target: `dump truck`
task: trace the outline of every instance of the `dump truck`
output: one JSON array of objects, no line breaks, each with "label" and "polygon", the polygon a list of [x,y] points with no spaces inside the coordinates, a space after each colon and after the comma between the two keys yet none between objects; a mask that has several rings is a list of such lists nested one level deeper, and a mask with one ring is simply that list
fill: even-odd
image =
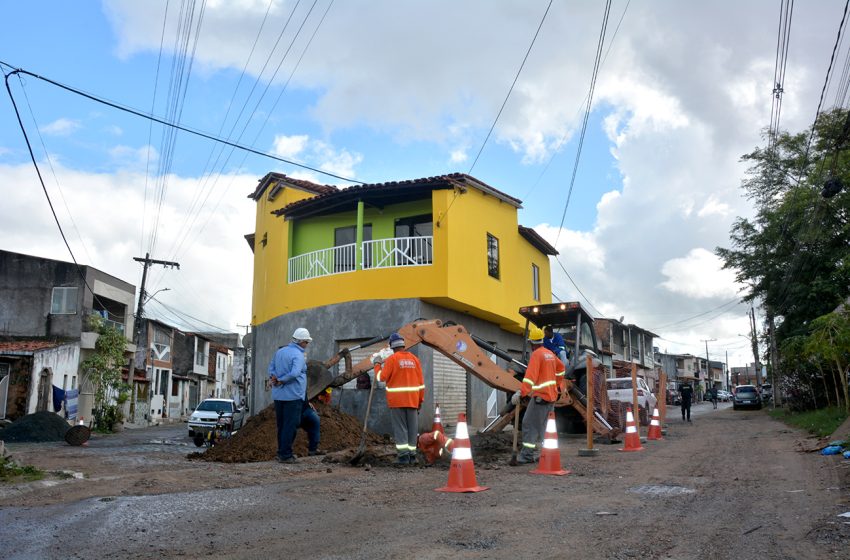
[{"label": "dump truck", "polygon": [[[468,332],[464,326],[453,322],[444,322],[438,319],[418,320],[399,327],[396,331],[405,339],[405,350],[423,344],[439,352],[491,387],[505,392],[509,396],[520,389],[522,379],[530,354],[530,346],[526,340],[532,324],[541,326],[548,325],[561,332],[570,348],[571,357],[567,369],[567,391],[563,392],[555,405],[560,431],[583,431],[587,400],[585,396],[587,355],[591,356],[595,383],[593,432],[612,442],[621,431],[618,425],[609,423],[609,405],[605,388],[605,374],[598,357],[598,345],[593,327],[593,318],[576,302],[523,306],[519,311],[526,320],[524,337],[525,347],[521,357],[517,358]],[[369,358],[353,364],[349,353],[356,348],[365,348],[382,342],[389,337],[389,332],[353,347],[344,349],[326,362],[314,362],[308,365],[308,398],[313,398],[329,387],[339,387],[375,367]],[[505,398],[506,404],[497,417],[484,428],[481,432],[499,432],[513,420],[515,409]],[[510,369],[504,369],[491,360],[487,352],[497,355],[508,363]],[[337,376],[330,369],[341,360],[345,360],[345,372]]]}]

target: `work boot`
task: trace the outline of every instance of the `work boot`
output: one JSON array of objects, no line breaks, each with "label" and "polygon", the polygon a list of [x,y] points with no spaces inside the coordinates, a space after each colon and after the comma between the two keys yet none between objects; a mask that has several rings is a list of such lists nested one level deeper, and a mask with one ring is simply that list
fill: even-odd
[{"label": "work boot", "polygon": [[407,455],[399,455],[393,464],[396,467],[401,467],[409,465],[409,459]]},{"label": "work boot", "polygon": [[283,458],[277,457],[277,462],[284,464],[292,464],[296,463],[296,458],[293,456],[291,456],[287,458]]},{"label": "work boot", "polygon": [[534,458],[533,454],[528,454],[522,451],[517,458],[517,464],[529,464],[534,463]]},{"label": "work boot", "polygon": [[324,450],[317,449],[313,450],[310,450],[308,453],[309,456],[318,456],[325,455],[326,451]]},{"label": "work boot", "polygon": [[416,455],[415,454],[413,455],[409,455],[408,458],[408,465],[413,466],[418,466],[418,460]]}]

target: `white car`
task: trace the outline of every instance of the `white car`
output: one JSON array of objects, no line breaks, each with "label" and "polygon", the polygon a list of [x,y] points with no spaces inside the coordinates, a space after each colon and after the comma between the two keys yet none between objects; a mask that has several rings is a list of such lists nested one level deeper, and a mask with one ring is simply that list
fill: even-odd
[{"label": "white car", "polygon": [[[626,377],[622,378],[607,379],[607,392],[609,400],[616,400],[629,403],[633,402],[632,381],[631,377]],[[643,378],[637,377],[637,393],[639,406],[648,411],[647,414],[651,415],[653,410],[657,405],[657,398],[651,391]]]},{"label": "white car", "polygon": [[717,394],[718,400],[725,402],[729,401],[732,397],[731,393],[725,390],[719,389],[718,391],[717,389]]},{"label": "white car", "polygon": [[188,434],[191,439],[198,435],[204,435],[214,428],[219,418],[219,411],[224,418],[232,418],[232,429],[234,432],[242,427],[245,417],[245,413],[244,409],[240,408],[235,401],[231,399],[215,398],[208,398],[201,402],[196,409],[191,415],[188,421]]}]

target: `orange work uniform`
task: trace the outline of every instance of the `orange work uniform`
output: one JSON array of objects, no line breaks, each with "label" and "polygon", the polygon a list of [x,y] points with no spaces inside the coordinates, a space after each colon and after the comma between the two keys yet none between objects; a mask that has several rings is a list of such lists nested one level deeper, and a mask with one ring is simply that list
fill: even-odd
[{"label": "orange work uniform", "polygon": [[405,351],[398,351],[386,359],[383,364],[375,364],[376,380],[386,383],[386,395],[389,408],[419,408],[424,400],[424,394],[425,390],[424,379],[419,360],[412,353]]},{"label": "orange work uniform", "polygon": [[522,396],[539,397],[548,402],[557,401],[559,390],[565,390],[565,368],[563,362],[552,352],[543,346],[541,346],[533,352],[525,373],[521,390]]}]

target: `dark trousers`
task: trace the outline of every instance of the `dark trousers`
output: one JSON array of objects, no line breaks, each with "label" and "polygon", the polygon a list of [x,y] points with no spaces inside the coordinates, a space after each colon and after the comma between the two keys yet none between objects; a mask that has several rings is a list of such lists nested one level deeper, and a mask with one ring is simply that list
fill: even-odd
[{"label": "dark trousers", "polygon": [[690,400],[683,400],[681,406],[683,422],[686,418],[690,422],[691,410],[691,404]]},{"label": "dark trousers", "polygon": [[[316,451],[318,447],[320,439],[320,419],[316,411],[305,401],[303,401],[303,406],[300,423],[300,428],[304,429],[308,437],[308,447],[309,451]],[[293,431],[293,440],[295,435]]]},{"label": "dark trousers", "polygon": [[302,421],[302,417],[303,409],[305,405],[303,399],[284,401],[274,400],[275,409],[278,445],[277,457],[281,459],[287,459],[293,456],[292,450],[292,446],[297,429]]}]

